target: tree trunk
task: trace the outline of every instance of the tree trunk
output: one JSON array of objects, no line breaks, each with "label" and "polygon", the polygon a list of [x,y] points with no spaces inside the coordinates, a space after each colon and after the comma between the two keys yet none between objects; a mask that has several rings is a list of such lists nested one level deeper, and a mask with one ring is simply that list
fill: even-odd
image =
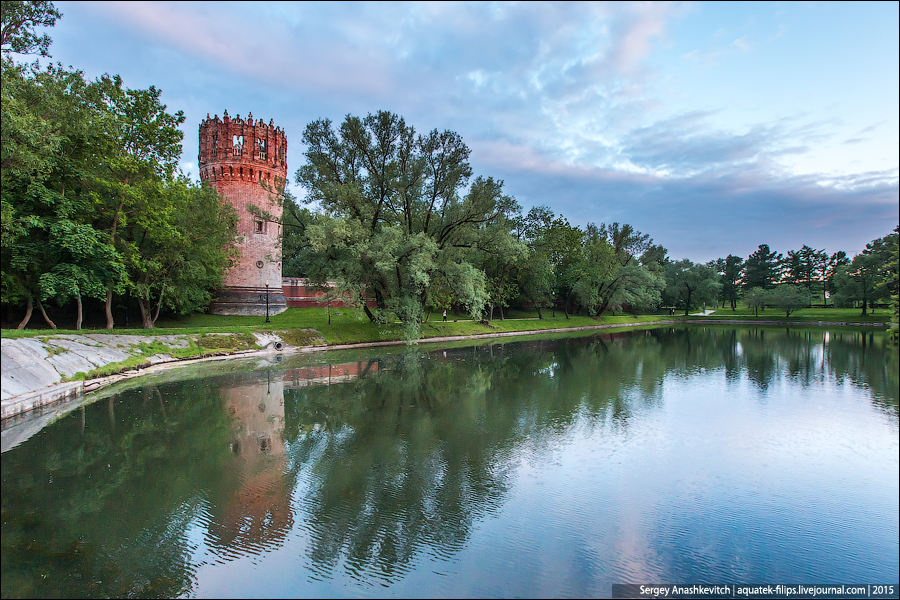
[{"label": "tree trunk", "polygon": [[165,289],[164,285],[160,293],[160,298],[153,317],[151,323],[151,327],[155,326],[155,322],[156,322],[159,316],[163,299]]},{"label": "tree trunk", "polygon": [[375,318],[373,314],[369,308],[366,302],[364,300],[363,304],[363,308],[365,313],[370,320],[370,322],[375,322]]},{"label": "tree trunk", "polygon": [[499,306],[501,322],[505,320],[504,309],[503,311],[503,306],[502,304]]},{"label": "tree trunk", "polygon": [[865,294],[864,294],[862,302],[862,316],[866,317],[867,313],[867,299]]},{"label": "tree trunk", "polygon": [[75,330],[81,330],[83,312],[82,309],[82,299],[79,293],[76,297],[77,312],[76,325]]},{"label": "tree trunk", "polygon": [[29,296],[27,301],[26,310],[25,314],[22,320],[17,327],[18,330],[23,330],[26,326],[30,320],[33,310],[33,302],[31,296]]},{"label": "tree trunk", "polygon": [[50,325],[53,330],[57,330],[57,326],[51,321],[46,312],[39,298],[37,298],[37,304],[40,311],[42,315],[46,322]]},{"label": "tree trunk", "polygon": [[537,312],[539,317],[539,321],[543,319],[541,311],[541,307],[538,305],[536,305]]},{"label": "tree trunk", "polygon": [[153,329],[153,323],[151,315],[151,310],[146,300],[142,298],[138,298],[138,303],[141,314],[142,324],[143,328],[148,329]]},{"label": "tree trunk", "polygon": [[105,306],[106,322],[106,329],[111,331],[114,327],[114,323],[111,306],[112,302],[113,292],[113,287],[111,283],[107,290]]}]

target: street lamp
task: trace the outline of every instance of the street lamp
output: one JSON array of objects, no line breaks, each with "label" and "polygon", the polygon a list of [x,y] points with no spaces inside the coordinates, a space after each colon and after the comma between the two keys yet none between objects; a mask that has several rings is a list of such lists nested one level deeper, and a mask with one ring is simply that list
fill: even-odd
[{"label": "street lamp", "polygon": [[266,294],[266,323],[270,323],[269,314],[269,284],[268,279],[266,282],[265,280]]}]

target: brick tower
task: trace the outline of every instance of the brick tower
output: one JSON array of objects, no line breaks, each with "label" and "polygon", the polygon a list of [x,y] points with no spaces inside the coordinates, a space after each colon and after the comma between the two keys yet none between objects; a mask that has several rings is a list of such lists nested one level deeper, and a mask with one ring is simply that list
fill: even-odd
[{"label": "brick tower", "polygon": [[[225,110],[222,120],[208,117],[199,125],[199,168],[201,180],[209,184],[237,209],[240,256],[225,275],[224,285],[209,310],[212,314],[229,315],[265,315],[268,295],[268,314],[277,314],[288,309],[282,287],[281,244],[281,225],[282,207],[278,199],[283,191],[286,180],[286,138],[283,130],[274,126],[272,121],[267,125],[261,120],[254,121],[251,112],[245,121],[238,116],[232,120]],[[270,214],[275,220],[268,220],[250,212],[250,205]]]}]

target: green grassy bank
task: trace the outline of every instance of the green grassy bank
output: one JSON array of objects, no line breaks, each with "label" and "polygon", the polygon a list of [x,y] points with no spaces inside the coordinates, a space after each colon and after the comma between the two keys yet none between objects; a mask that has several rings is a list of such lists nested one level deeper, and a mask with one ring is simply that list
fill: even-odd
[{"label": "green grassy bank", "polygon": [[[116,328],[112,333],[151,336],[227,333],[233,334],[301,329],[316,329],[328,345],[385,341],[402,339],[401,324],[380,325],[371,323],[362,312],[351,309],[331,309],[331,324],[325,308],[292,308],[285,312],[271,317],[268,324],[262,317],[222,316],[199,314],[180,319],[160,319],[154,329],[128,328]],[[486,325],[462,316],[448,315],[448,320],[444,323],[436,312],[421,326],[424,338],[550,329],[628,323],[638,324],[661,319],[659,315],[605,315],[600,318],[573,315],[568,319],[559,311],[554,318],[551,311],[543,311],[544,319],[538,319],[536,311],[507,311],[505,320],[496,319]],[[0,335],[5,338],[38,337],[63,334],[109,333],[105,329],[57,330],[28,328],[24,330],[6,329],[0,330]]]},{"label": "green grassy bank", "polygon": [[[506,319],[495,318],[488,326],[465,317],[448,314],[448,321],[443,322],[439,313],[433,313],[430,319],[422,325],[423,338],[474,335],[481,334],[632,323],[636,325],[657,320],[675,321],[700,319],[710,321],[735,319],[754,321],[826,322],[887,323],[890,319],[889,311],[883,309],[863,317],[858,309],[800,309],[787,318],[783,311],[768,309],[755,316],[750,309],[740,308],[735,312],[727,308],[706,316],[655,314],[638,315],[605,313],[602,317],[572,316],[567,319],[561,312],[543,311],[544,319],[539,319],[535,310],[506,310]],[[330,325],[326,308],[292,308],[283,313],[270,317],[269,324],[261,317],[237,316],[221,316],[200,314],[178,319],[160,319],[154,329],[128,328],[117,327],[112,333],[150,336],[211,334],[216,333],[247,334],[251,332],[280,331],[299,329],[316,329],[328,345],[385,341],[401,339],[402,335],[400,324],[381,325],[370,323],[361,311],[350,309],[332,309]],[[0,335],[5,338],[38,337],[56,334],[108,333],[105,329],[57,330],[28,328],[24,330],[6,329],[0,330]]]}]

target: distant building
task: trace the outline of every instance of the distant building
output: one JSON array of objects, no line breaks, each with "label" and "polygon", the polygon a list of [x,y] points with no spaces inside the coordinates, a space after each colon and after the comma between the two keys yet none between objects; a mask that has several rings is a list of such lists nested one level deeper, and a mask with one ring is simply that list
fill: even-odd
[{"label": "distant building", "polygon": [[[288,308],[282,285],[281,230],[282,207],[280,200],[286,181],[287,170],[286,157],[287,141],[283,130],[261,120],[254,121],[252,113],[243,121],[239,115],[232,120],[225,110],[223,119],[207,117],[199,126],[199,163],[200,179],[216,189],[238,211],[240,240],[237,246],[241,255],[226,273],[223,287],[208,310],[213,314],[228,315],[265,315],[268,295],[268,314],[278,314]],[[260,210],[255,214],[249,209],[253,206]]]}]

